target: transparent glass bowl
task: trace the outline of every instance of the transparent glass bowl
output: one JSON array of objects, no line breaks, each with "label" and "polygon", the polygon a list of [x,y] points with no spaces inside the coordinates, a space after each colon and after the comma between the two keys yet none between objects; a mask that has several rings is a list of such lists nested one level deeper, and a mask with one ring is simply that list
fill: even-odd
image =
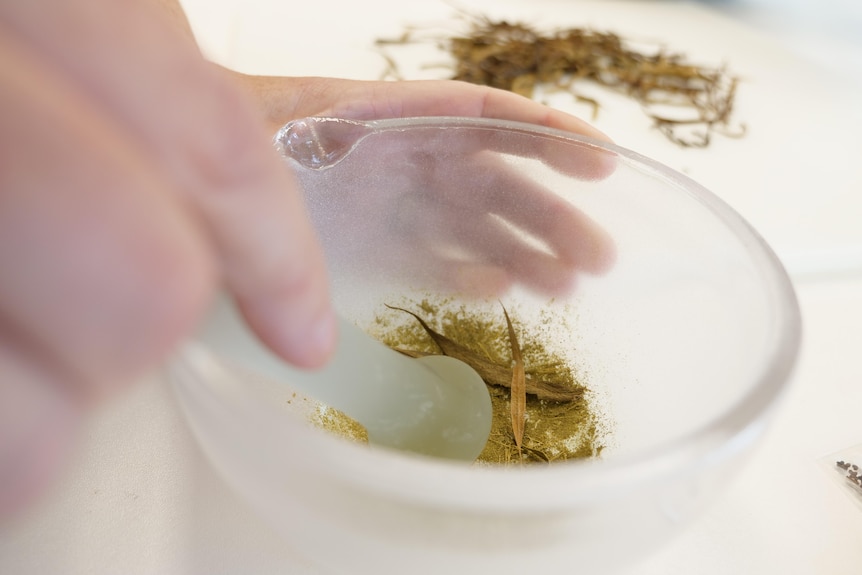
[{"label": "transparent glass bowl", "polygon": [[418,118],[361,122],[305,118],[281,130],[276,143],[298,177],[329,262],[335,304],[342,315],[361,326],[371,326],[385,304],[440,295],[480,307],[501,299],[525,326],[552,317],[553,340],[590,387],[593,406],[607,420],[607,446],[597,460],[505,467],[471,466],[347,442],[306,424],[309,403],[294,399],[288,382],[272,383],[249,375],[223,379],[194,357],[179,357],[169,371],[192,428],[214,465],[244,497],[285,534],[287,543],[326,573],[559,572],[611,573],[633,563],[676,533],[718,495],[754,447],[787,383],[801,340],[799,312],[791,284],[771,249],[731,208],[689,178],[628,150],[558,131],[509,122],[458,118]]}]

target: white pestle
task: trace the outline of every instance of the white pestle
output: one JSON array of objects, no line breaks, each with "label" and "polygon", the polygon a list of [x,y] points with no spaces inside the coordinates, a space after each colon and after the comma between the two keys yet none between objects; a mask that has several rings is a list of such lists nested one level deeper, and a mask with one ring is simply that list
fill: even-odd
[{"label": "white pestle", "polygon": [[198,342],[212,354],[212,358],[228,368],[227,375],[241,379],[244,374],[254,374],[339,410],[365,427],[370,443],[426,455],[457,460],[473,461],[483,449],[489,436],[491,423],[491,404],[487,387],[479,375],[464,362],[445,356],[430,356],[415,360],[394,351],[343,319],[339,320],[339,338],[335,353],[330,362],[321,370],[303,370],[292,367],[261,344],[245,325],[231,302],[222,297],[212,310],[198,335]]}]

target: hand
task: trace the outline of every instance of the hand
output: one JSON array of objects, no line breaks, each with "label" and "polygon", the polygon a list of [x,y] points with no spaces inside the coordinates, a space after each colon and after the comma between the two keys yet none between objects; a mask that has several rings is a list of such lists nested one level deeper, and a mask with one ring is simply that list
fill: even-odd
[{"label": "hand", "polygon": [[251,327],[276,353],[301,366],[320,365],[330,353],[335,335],[322,256],[292,177],[270,147],[274,128],[295,117],[326,113],[358,118],[436,114],[501,117],[598,135],[582,122],[511,94],[451,82],[420,85],[254,78],[232,75],[203,61],[190,37],[162,9],[145,0],[10,0],[0,5],[0,294],[0,517],[21,507],[45,486],[70,448],[84,407],[159,365],[176,344],[195,328],[216,289],[232,292]]},{"label": "hand", "polygon": [[329,78],[299,78],[245,75],[234,71],[225,70],[256,102],[273,134],[290,120],[312,116],[327,116],[361,120],[430,116],[453,116],[490,118],[522,122],[572,132],[603,141],[611,141],[607,136],[583,120],[513,93],[461,82],[449,81],[422,81],[404,82],[360,81]]},{"label": "hand", "polygon": [[[370,175],[359,170],[351,175],[346,167],[327,177],[342,180],[329,183],[348,199],[352,193],[356,201],[340,207],[340,215],[326,214],[327,225],[355,239],[352,252],[347,245],[330,247],[330,258],[340,257],[342,266],[368,264],[373,254],[375,268],[405,280],[412,274],[424,284],[487,295],[501,293],[517,282],[545,293],[558,294],[569,289],[580,272],[602,272],[614,259],[614,243],[585,215],[558,195],[500,166],[499,158],[485,152],[470,165],[443,160],[454,150],[439,149],[439,154],[427,155],[425,162],[438,164],[438,177],[424,197],[434,200],[420,206],[415,195],[406,203],[391,197],[397,186],[373,188],[362,180]],[[252,76],[231,72],[257,101],[274,133],[290,120],[317,115],[356,120],[425,116],[481,117],[529,123],[574,133],[605,142],[611,139],[581,119],[509,92],[453,81],[367,82],[323,78],[295,78]],[[602,178],[612,169],[613,159],[596,153],[562,151],[565,157],[555,159],[553,148],[542,156],[553,168],[586,179]],[[384,144],[369,144],[352,160],[356,163],[383,167],[375,172],[390,181],[407,176],[408,164],[402,150],[387,150]],[[531,233],[550,248],[551,254],[531,247],[498,221],[486,221],[491,213]],[[438,248],[443,230],[449,230],[451,239],[470,252],[468,261],[441,256]],[[474,150],[460,150],[465,156],[484,149],[505,153],[523,153],[504,149],[504,142],[467,142],[461,137],[457,145],[475,144]],[[487,180],[469,195],[460,194],[469,182],[480,178]],[[397,215],[402,235],[379,223]],[[378,236],[383,229],[392,234],[385,238]],[[436,230],[437,237],[429,237],[429,230]],[[494,182],[488,181],[486,174],[494,174]],[[361,201],[355,197],[358,189],[362,191]],[[452,139],[442,146],[452,148]]]},{"label": "hand", "polygon": [[487,125],[463,120],[448,120],[446,129],[419,119],[357,122],[340,119],[310,118],[289,123],[277,136],[277,144],[297,174],[330,266],[336,271],[336,295],[352,299],[364,283],[382,284],[387,291],[421,290],[498,297],[516,284],[548,296],[567,295],[581,273],[601,273],[614,261],[614,243],[603,230],[575,206],[589,182],[607,176],[615,167],[616,157],[610,152],[562,138],[534,136],[530,131],[489,129]]},{"label": "hand", "polygon": [[249,322],[270,346],[294,363],[309,366],[324,362],[334,338],[324,265],[293,180],[271,147],[271,136],[254,105],[222,70],[203,61],[192,41],[158,8],[145,0],[9,0],[0,4],[0,213],[0,516],[14,511],[44,487],[70,449],[84,407],[158,366],[178,342],[189,334],[207,308],[212,293],[223,286],[235,294]]}]

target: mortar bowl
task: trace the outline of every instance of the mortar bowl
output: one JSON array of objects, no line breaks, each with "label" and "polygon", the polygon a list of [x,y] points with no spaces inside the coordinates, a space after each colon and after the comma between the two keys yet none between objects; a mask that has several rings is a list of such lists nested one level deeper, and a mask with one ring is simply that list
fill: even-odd
[{"label": "mortar bowl", "polygon": [[798,350],[801,332],[799,311],[790,281],[769,246],[734,210],[691,179],[632,151],[565,132],[512,122],[462,118],[420,118],[363,122],[309,117],[284,127],[275,142],[296,175],[327,257],[335,305],[342,316],[373,332],[389,305],[438,300],[484,313],[503,304],[524,330],[538,328],[588,388],[592,408],[600,415],[603,450],[595,457],[572,461],[503,466],[462,464],[353,443],[307,424],[308,404],[295,398],[288,385],[247,377],[215,384],[204,369],[173,370],[171,378],[191,427],[216,468],[247,501],[286,536],[284,541],[324,573],[470,573],[579,572],[595,574],[623,572],[682,530],[718,497],[754,450],[786,388]]}]

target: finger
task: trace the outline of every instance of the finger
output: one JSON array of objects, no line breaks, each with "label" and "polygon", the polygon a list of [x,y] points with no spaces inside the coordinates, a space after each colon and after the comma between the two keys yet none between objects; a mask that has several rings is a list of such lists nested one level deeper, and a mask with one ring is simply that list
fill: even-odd
[{"label": "finger", "polygon": [[[467,297],[499,297],[511,288],[517,279],[507,267],[478,260],[452,258],[450,254],[438,250],[439,245],[430,246],[419,243],[414,243],[386,252],[378,268],[379,272],[376,278],[385,278],[390,287],[399,284],[405,284],[410,290],[420,286],[424,290],[438,291],[444,293],[452,293]],[[417,262],[417,253],[421,255]]]},{"label": "finger", "polygon": [[458,226],[453,236],[457,238],[462,248],[472,255],[472,261],[493,265],[507,272],[513,282],[544,294],[553,295],[560,295],[570,292],[574,286],[577,274],[582,271],[575,265],[527,241],[525,237],[489,213],[483,217],[471,218],[467,226]]},{"label": "finger", "polygon": [[43,362],[13,342],[0,330],[0,434],[0,518],[7,517],[20,511],[46,489],[68,457],[80,425],[80,412],[74,400],[64,391],[63,380]]},{"label": "finger", "polygon": [[[536,125],[579,135],[601,142],[610,142],[610,138],[583,120],[516,94],[507,91],[455,81],[415,81],[411,82],[395,82],[335,84],[331,92],[339,98],[332,105],[321,109],[319,102],[333,99],[319,94],[320,87],[309,87],[304,98],[318,97],[317,115],[328,115],[358,120],[434,116],[455,116],[492,119]],[[612,173],[615,166],[615,155],[599,147],[568,141],[560,136],[512,133],[516,126],[508,130],[462,132],[452,143],[463,153],[487,149],[520,156],[538,158],[562,172],[589,179],[601,179]],[[294,108],[295,112],[315,109],[302,102]]]},{"label": "finger", "polygon": [[[617,154],[609,149],[562,134],[554,134],[538,131],[531,126],[509,123],[496,123],[491,127],[485,124],[472,122],[468,119],[430,121],[428,125],[413,124],[404,135],[394,136],[402,147],[409,143],[413,149],[421,150],[441,156],[445,154],[452,158],[452,162],[461,162],[477,154],[490,152],[522,158],[538,160],[557,171],[580,180],[601,180],[613,173],[617,163]],[[446,126],[447,130],[441,130],[440,126]]]},{"label": "finger", "polygon": [[[459,116],[508,120],[538,125],[583,135],[598,140],[611,142],[609,137],[584,120],[508,91],[450,80],[431,80],[400,82],[367,82],[313,78],[292,80],[262,77],[248,77],[247,81],[261,93],[262,102],[271,112],[271,117],[282,116],[287,120],[300,117],[330,115],[360,120],[387,118],[432,116]],[[275,98],[284,82],[288,82],[298,97],[294,102]]]},{"label": "finger", "polygon": [[[455,257],[438,242],[432,245],[419,241],[411,244],[410,257],[398,258],[404,253],[387,252],[388,257],[381,267],[379,276],[389,275],[392,282],[404,282],[413,289],[419,284],[424,290],[435,290],[471,297],[499,297],[514,286],[519,285],[542,294],[554,296],[569,294],[576,284],[577,270],[559,259],[535,250],[524,244],[513,242],[511,237],[502,236],[502,240],[512,249],[506,251],[502,250],[493,253],[502,261],[494,263],[487,252],[465,253],[469,248],[478,246],[469,243],[476,235],[457,247],[461,257]],[[417,254],[421,254],[421,261],[417,261]]]},{"label": "finger", "polygon": [[[550,170],[523,173],[499,154],[484,152],[466,156],[457,147],[459,127],[450,131],[430,128],[426,133],[413,134],[396,130],[370,131],[364,124],[325,120],[300,122],[278,136],[291,157],[325,162],[328,157],[344,159],[323,170],[298,168],[319,212],[326,212],[322,229],[337,236],[350,238],[349,246],[339,248],[357,254],[350,258],[340,257],[337,263],[353,267],[356,260],[366,261],[368,254],[401,253],[412,249],[414,258],[379,257],[378,269],[395,269],[404,275],[426,266],[425,258],[436,255],[463,258],[466,249],[468,264],[496,266],[528,286],[546,293],[562,293],[571,289],[576,273],[604,271],[613,260],[614,246],[607,233],[565,198],[578,183],[564,180],[567,187],[558,194],[540,185],[532,176],[547,179]],[[357,148],[349,145],[356,137],[365,137]]]},{"label": "finger", "polygon": [[[488,213],[496,214],[515,227],[507,229],[509,237],[525,236],[539,243],[564,263],[581,272],[600,273],[607,270],[615,259],[615,244],[607,232],[563,196],[550,190],[516,169],[509,166],[494,154],[483,153],[474,156],[469,164],[460,163],[438,168],[447,172],[440,182],[450,184],[439,188],[439,194],[448,202],[462,207],[459,213],[483,214]],[[486,226],[490,235],[484,248],[494,253],[505,246],[508,251],[515,248],[502,242],[504,234],[498,231],[492,234],[490,228]]]},{"label": "finger", "polygon": [[433,261],[426,269],[428,276],[433,278],[433,283],[428,284],[429,289],[438,289],[446,293],[456,293],[460,296],[485,298],[490,297],[500,297],[512,287],[514,279],[509,271],[502,267],[483,263],[459,261],[444,258],[440,258]]},{"label": "finger", "polygon": [[[559,261],[547,269],[562,272],[567,266],[578,272],[600,273],[609,268],[615,257],[615,245],[608,233],[578,208],[561,193],[556,193],[507,163],[498,155],[489,153],[473,154],[468,161],[436,155],[424,157],[423,168],[416,173],[423,176],[423,184],[416,187],[423,190],[424,210],[401,208],[417,220],[401,227],[408,229],[422,229],[434,214],[448,222],[445,229],[458,231],[458,240],[469,244],[495,263],[501,263],[503,253],[514,262],[533,259],[538,263],[553,258]],[[525,251],[524,245],[540,246]],[[488,218],[489,213],[498,216],[499,220]],[[438,234],[438,241],[443,240],[443,234]]]},{"label": "finger", "polygon": [[0,35],[0,115],[4,129],[0,131],[0,317],[41,348],[41,354],[64,368],[86,397],[98,396],[156,365],[180,338],[188,334],[206,306],[213,280],[211,259],[195,221],[189,217],[165,183],[152,175],[153,170],[79,93],[53,78],[19,45]]},{"label": "finger", "polygon": [[216,246],[224,279],[255,331],[276,351],[299,365],[319,365],[330,354],[334,339],[334,322],[329,302],[324,263],[294,183],[283,164],[276,158],[261,120],[248,99],[216,68],[205,64],[190,40],[164,21],[163,14],[145,0],[74,0],[51,2],[16,1],[0,7],[14,31],[101,104],[110,115],[136,138],[144,151],[156,161],[165,179],[174,183],[199,214]]},{"label": "finger", "polygon": [[[467,212],[459,205],[445,204],[445,208],[437,207],[433,211],[425,210],[426,216],[411,226],[409,242],[415,247],[414,254],[423,254],[421,259],[424,267],[429,255],[447,263],[449,269],[456,269],[460,275],[463,270],[494,269],[496,274],[505,274],[505,281],[500,281],[498,286],[517,284],[544,294],[559,295],[567,293],[573,288],[577,274],[581,271],[575,265],[540,247],[490,212]],[[497,291],[480,294],[473,290],[474,295],[497,296]],[[443,277],[448,279],[457,275],[451,273]]]}]

